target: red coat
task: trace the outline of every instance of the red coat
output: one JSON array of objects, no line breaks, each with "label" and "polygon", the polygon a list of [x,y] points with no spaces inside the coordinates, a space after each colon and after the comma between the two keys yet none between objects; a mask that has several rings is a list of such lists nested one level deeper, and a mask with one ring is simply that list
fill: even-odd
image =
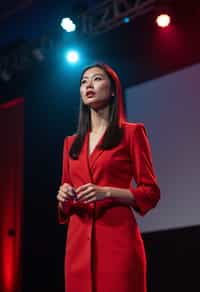
[{"label": "red coat", "polygon": [[[110,186],[129,189],[133,193],[135,200],[134,205],[129,207],[122,204],[113,199],[108,199],[92,203],[86,208],[81,205],[73,206],[73,204],[66,203],[64,213],[59,211],[59,223],[68,223],[68,228],[66,245],[65,268],[65,274],[66,292],[146,292],[146,258],[142,238],[136,221],[134,215],[133,209],[143,215],[156,205],[160,197],[160,192],[154,172],[152,162],[151,150],[145,128],[142,123],[129,123],[127,122],[123,124],[125,132],[124,137],[119,145],[109,150],[102,150],[97,147],[101,142],[104,136],[104,134],[92,153],[88,155],[89,132],[86,136],[83,147],[78,160],[71,159],[68,155],[68,151],[71,144],[75,137],[75,135],[67,137],[64,144],[63,167],[62,184],[66,182],[72,185],[76,188],[82,185],[90,182],[100,186]],[[133,178],[137,185],[133,187],[132,182]]]}]

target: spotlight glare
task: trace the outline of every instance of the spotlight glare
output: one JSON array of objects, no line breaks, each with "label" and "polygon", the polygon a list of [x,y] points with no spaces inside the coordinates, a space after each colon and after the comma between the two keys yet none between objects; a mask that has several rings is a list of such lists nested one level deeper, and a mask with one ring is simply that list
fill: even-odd
[{"label": "spotlight glare", "polygon": [[161,14],[157,17],[156,21],[158,26],[163,28],[167,27],[170,23],[170,19],[169,15],[165,14]]},{"label": "spotlight glare", "polygon": [[61,27],[68,32],[74,32],[76,30],[76,26],[70,18],[63,18],[61,22]]},{"label": "spotlight glare", "polygon": [[130,18],[128,17],[124,17],[123,22],[125,23],[129,23],[130,22]]},{"label": "spotlight glare", "polygon": [[66,55],[67,61],[70,63],[77,63],[79,60],[79,55],[77,51],[71,50],[72,51],[68,51]]}]

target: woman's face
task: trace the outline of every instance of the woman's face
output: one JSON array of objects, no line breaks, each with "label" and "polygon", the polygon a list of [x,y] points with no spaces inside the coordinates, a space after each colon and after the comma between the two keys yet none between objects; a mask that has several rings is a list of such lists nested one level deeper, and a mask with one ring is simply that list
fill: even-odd
[{"label": "woman's face", "polygon": [[80,88],[80,93],[83,103],[94,109],[99,109],[104,107],[107,105],[110,98],[113,94],[111,87],[111,83],[106,73],[101,68],[97,67],[93,67],[84,72],[83,76],[82,76]]}]

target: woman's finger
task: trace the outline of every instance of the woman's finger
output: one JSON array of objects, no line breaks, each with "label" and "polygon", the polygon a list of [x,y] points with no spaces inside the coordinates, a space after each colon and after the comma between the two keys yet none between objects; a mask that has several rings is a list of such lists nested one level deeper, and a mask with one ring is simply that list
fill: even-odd
[{"label": "woman's finger", "polygon": [[88,195],[90,191],[88,190],[86,190],[81,192],[77,195],[77,199],[80,200],[84,199],[86,195],[87,196]]},{"label": "woman's finger", "polygon": [[69,199],[69,195],[68,194],[61,191],[60,192],[59,190],[58,195],[65,200]]},{"label": "woman's finger", "polygon": [[73,187],[67,184],[63,185],[62,185],[59,190],[64,193],[68,194],[69,196],[74,197],[73,188]]},{"label": "woman's finger", "polygon": [[59,191],[67,195],[67,196],[74,197],[73,190],[72,192],[72,187],[66,187],[68,188],[60,187]]},{"label": "woman's finger", "polygon": [[80,196],[82,197],[78,198],[79,201],[84,201],[89,199],[95,197],[95,192],[90,192],[92,191],[88,192]]},{"label": "woman's finger", "polygon": [[67,192],[69,188],[69,185],[63,184],[65,185],[61,185],[59,189],[59,190],[63,192]]},{"label": "woman's finger", "polygon": [[97,198],[93,197],[89,199],[84,202],[88,204],[89,203],[95,202],[97,200],[95,199]]},{"label": "woman's finger", "polygon": [[67,198],[68,197],[68,193],[62,192],[64,191],[59,191],[60,196],[64,197],[62,198]]},{"label": "woman's finger", "polygon": [[65,199],[61,196],[58,194],[56,197],[58,201],[63,202],[65,202]]}]

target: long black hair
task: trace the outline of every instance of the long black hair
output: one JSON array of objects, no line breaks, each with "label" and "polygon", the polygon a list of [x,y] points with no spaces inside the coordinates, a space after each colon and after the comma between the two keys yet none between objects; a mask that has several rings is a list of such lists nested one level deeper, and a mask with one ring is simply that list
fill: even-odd
[{"label": "long black hair", "polygon": [[[122,139],[123,133],[123,128],[119,124],[119,110],[117,100],[117,87],[116,82],[108,70],[107,71],[108,66],[103,64],[98,63],[89,66],[84,69],[81,75],[80,81],[86,71],[92,68],[97,67],[103,70],[110,80],[112,93],[113,91],[115,96],[111,96],[109,100],[109,117],[108,126],[105,133],[104,138],[98,148],[105,149],[110,149],[118,145]],[[90,110],[89,106],[85,105],[80,98],[80,105],[79,118],[78,125],[75,138],[72,144],[70,149],[69,154],[72,159],[78,159],[81,150],[83,145],[85,136],[87,132],[91,130],[91,125]]]}]

